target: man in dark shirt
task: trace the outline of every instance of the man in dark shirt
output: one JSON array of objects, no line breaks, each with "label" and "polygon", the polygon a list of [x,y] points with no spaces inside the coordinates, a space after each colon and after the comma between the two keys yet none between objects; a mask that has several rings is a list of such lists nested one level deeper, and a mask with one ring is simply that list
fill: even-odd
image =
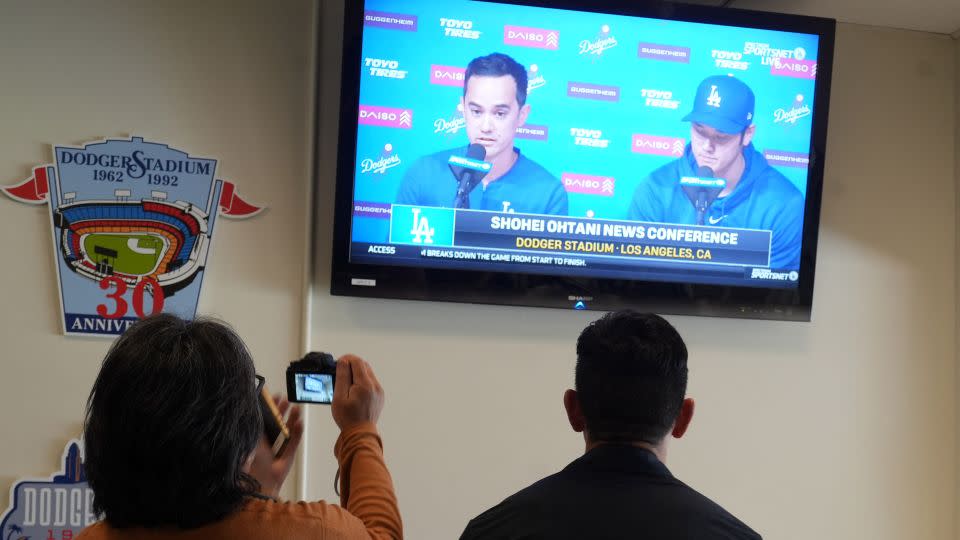
[{"label": "man in dark shirt", "polygon": [[667,435],[682,437],[692,419],[695,401],[685,396],[687,380],[687,350],[681,337],[667,321],[656,315],[625,311],[608,314],[587,327],[578,338],[574,390],[567,390],[563,398],[570,425],[577,432],[583,432],[587,452],[558,473],[538,481],[471,520],[460,540],[656,539],[663,540],[760,539],[759,535],[712,501],[673,477],[665,465]]}]

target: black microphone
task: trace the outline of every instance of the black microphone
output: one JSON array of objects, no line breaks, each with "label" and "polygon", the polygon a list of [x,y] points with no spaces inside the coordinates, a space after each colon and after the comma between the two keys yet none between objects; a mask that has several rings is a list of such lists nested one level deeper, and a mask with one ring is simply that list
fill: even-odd
[{"label": "black microphone", "polygon": [[457,192],[454,203],[454,208],[469,208],[469,194],[491,170],[492,165],[484,161],[486,154],[485,146],[478,144],[470,144],[465,156],[452,155],[449,159],[448,163],[458,184]]},{"label": "black microphone", "polygon": [[709,208],[726,186],[726,181],[722,179],[714,178],[715,174],[711,168],[706,166],[702,166],[698,168],[696,177],[683,177],[680,181],[681,187],[695,209],[697,213],[696,222],[697,225],[703,225],[706,213]]}]

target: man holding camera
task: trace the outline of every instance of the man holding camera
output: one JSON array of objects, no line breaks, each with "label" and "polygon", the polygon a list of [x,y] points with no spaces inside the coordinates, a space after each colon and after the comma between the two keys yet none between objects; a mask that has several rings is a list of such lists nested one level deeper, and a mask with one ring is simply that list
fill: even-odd
[{"label": "man holding camera", "polygon": [[87,477],[94,494],[93,509],[103,520],[82,531],[77,540],[270,538],[279,540],[316,538],[337,539],[359,538],[402,539],[402,521],[376,426],[384,401],[384,392],[368,363],[348,354],[337,361],[332,414],[341,431],[334,448],[340,469],[341,506],[320,502],[283,502],[275,499],[291,468],[304,429],[299,410],[280,398],[278,406],[281,415],[289,411],[290,442],[276,457],[264,438],[254,364],[244,344],[227,325],[208,319],[188,321],[164,313],[135,323],[118,339],[107,354],[89,397],[84,431]]}]

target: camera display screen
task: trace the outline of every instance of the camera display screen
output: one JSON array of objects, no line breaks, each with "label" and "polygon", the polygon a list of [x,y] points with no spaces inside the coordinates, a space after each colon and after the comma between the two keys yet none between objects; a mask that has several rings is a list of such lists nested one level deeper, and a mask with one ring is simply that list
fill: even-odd
[{"label": "camera display screen", "polygon": [[295,400],[320,403],[331,403],[333,398],[333,378],[330,374],[308,373],[297,373],[295,376]]}]

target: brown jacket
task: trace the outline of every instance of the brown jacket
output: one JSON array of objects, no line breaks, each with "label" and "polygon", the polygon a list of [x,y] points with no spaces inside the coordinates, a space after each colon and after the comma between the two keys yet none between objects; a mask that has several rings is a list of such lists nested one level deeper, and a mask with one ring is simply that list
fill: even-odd
[{"label": "brown jacket", "polygon": [[353,539],[402,540],[402,524],[391,478],[383,460],[382,442],[373,424],[365,424],[341,433],[334,448],[341,472],[341,506],[321,502],[277,502],[270,500],[252,499],[239,510],[221,521],[191,530],[169,529],[117,529],[102,521],[89,527],[80,533],[76,540],[223,540],[240,538],[290,540],[342,540]]}]

